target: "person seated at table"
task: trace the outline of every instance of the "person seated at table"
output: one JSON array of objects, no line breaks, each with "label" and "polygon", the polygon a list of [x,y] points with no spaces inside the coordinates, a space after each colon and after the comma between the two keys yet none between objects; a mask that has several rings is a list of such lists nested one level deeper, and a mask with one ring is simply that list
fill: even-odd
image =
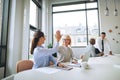
[{"label": "person seated at table", "polygon": [[89,42],[91,43],[86,47],[86,52],[90,53],[90,56],[93,57],[98,57],[103,55],[103,53],[98,50],[98,49],[94,47],[95,41],[94,37],[93,39],[92,37]]},{"label": "person seated at table", "polygon": [[64,67],[64,65],[59,62],[56,61],[52,55],[52,53],[58,52],[57,51],[58,46],[59,48],[59,42],[61,38],[61,36],[60,31],[57,31],[55,36],[57,41],[57,42],[53,48],[49,49],[44,48],[42,45],[43,45],[45,40],[45,36],[43,32],[39,30],[37,30],[34,35],[34,37],[32,41],[31,48],[31,54],[33,54],[34,63],[33,68],[34,69],[41,67],[45,67],[50,65],[51,62],[55,64],[54,65],[61,67]]},{"label": "person seated at table", "polygon": [[105,54],[103,55],[113,55],[112,52],[109,40],[106,38],[106,33],[105,32],[101,32],[100,38],[99,36],[96,40],[96,41],[95,47],[101,52]]},{"label": "person seated at table", "polygon": [[71,48],[70,47],[71,43],[71,39],[69,35],[63,35],[62,40],[63,42],[61,47],[60,45],[58,49],[57,58],[58,62],[68,62],[77,63],[77,59],[75,57]]}]

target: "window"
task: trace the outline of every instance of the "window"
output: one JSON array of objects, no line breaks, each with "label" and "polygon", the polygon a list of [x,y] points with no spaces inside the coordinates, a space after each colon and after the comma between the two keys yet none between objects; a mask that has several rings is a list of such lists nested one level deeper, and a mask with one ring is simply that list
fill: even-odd
[{"label": "window", "polygon": [[4,76],[5,78],[6,70],[6,66],[7,52],[7,43],[8,39],[7,41],[8,35],[8,19],[9,15],[8,17],[9,13],[9,0],[0,0],[0,67],[4,67]]},{"label": "window", "polygon": [[[71,4],[59,5],[53,5],[53,31],[53,35],[55,35],[56,30],[60,30],[62,34],[69,34],[71,36],[72,42],[71,46],[85,46],[89,43],[89,39],[91,38],[95,38],[99,36],[99,29],[98,14],[98,10],[97,1],[90,2],[84,1],[86,2],[78,3]],[[54,41],[54,38],[53,39]]]},{"label": "window", "polygon": [[31,25],[35,27],[38,27],[38,18],[37,20],[38,16],[38,8],[35,3],[31,0],[30,1],[30,21],[29,19],[30,25]]},{"label": "window", "polygon": [[[42,26],[40,25],[41,21],[40,23],[41,19],[40,19],[42,15],[41,12],[41,0],[30,0],[30,21],[29,19],[30,27],[30,39],[29,43],[30,41],[29,46],[29,52],[30,51],[31,43],[33,38],[33,35],[35,31],[36,30],[40,27],[38,26]],[[30,54],[30,52],[29,53],[29,59],[32,59],[33,56]]]}]

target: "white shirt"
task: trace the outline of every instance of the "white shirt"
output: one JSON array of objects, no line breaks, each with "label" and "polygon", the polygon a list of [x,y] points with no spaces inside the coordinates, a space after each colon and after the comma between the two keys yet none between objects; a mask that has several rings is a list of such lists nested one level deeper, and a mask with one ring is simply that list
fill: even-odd
[{"label": "white shirt", "polygon": [[[107,39],[106,37],[103,41],[104,41],[104,53],[106,54],[107,53],[108,55],[109,51],[111,51],[110,45],[108,40]],[[100,52],[102,52],[102,38],[100,37],[96,39],[96,42],[95,47],[99,49]]]},{"label": "white shirt", "polygon": [[97,57],[97,54],[95,52],[95,47],[93,45],[89,44],[86,48],[86,51],[85,52],[90,54],[91,57]]}]

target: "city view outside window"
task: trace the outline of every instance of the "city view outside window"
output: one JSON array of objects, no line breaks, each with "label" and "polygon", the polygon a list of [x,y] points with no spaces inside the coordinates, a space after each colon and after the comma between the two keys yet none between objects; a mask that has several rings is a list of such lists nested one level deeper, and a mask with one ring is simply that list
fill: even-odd
[{"label": "city view outside window", "polygon": [[[97,2],[92,2],[90,3],[85,3],[64,5],[54,6],[53,4],[53,35],[55,35],[55,31],[58,30],[60,30],[63,35],[65,34],[69,34],[71,36],[72,42],[71,46],[85,46],[89,43],[89,39],[91,38],[95,38],[99,36],[98,14],[98,11]],[[54,42],[54,38],[53,36],[53,40]]]}]

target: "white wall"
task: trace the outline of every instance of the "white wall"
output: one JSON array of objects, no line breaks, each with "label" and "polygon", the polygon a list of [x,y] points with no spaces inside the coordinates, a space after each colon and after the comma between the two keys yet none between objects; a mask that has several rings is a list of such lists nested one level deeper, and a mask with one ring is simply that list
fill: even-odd
[{"label": "white wall", "polygon": [[29,36],[29,4],[30,0],[11,0],[10,6],[9,23],[8,41],[7,60],[7,75],[8,75],[16,73],[16,62],[19,60],[23,59],[27,59],[28,57],[28,52]]},{"label": "white wall", "polygon": [[[105,8],[105,4],[104,0],[99,0],[100,5],[99,3],[100,13],[100,22],[101,28],[100,26],[101,32],[103,31],[107,33],[107,38],[109,39],[111,46],[111,48],[114,54],[115,53],[120,54],[120,35],[117,34],[120,33],[120,6],[120,0],[116,0],[117,4],[118,14],[119,12],[118,16],[114,16],[113,11],[114,13],[114,0],[109,0],[108,3],[109,12],[109,16],[105,16],[104,13]],[[118,26],[119,28],[117,29],[115,29],[115,26]],[[112,32],[110,33],[109,31],[111,28]],[[116,41],[119,41],[119,43],[116,43]],[[114,37],[115,40],[113,40]]]}]

